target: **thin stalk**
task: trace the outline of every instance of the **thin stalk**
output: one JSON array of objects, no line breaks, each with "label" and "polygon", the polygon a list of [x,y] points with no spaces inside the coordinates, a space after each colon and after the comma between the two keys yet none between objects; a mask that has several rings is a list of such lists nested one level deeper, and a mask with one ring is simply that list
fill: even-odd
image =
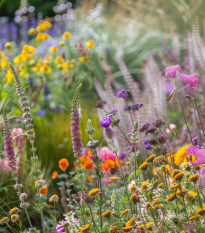
[{"label": "thin stalk", "polygon": [[8,223],[5,224],[10,228],[11,231],[15,233],[16,232],[12,230],[12,229]]},{"label": "thin stalk", "polygon": [[94,227],[96,233],[96,229],[98,233],[99,231],[97,227],[93,218],[91,207],[91,205],[89,203],[88,206],[90,210],[90,214],[91,214]]},{"label": "thin stalk", "polygon": [[[192,144],[193,146],[193,143],[190,131],[188,124],[186,120],[186,118],[181,104],[179,96],[178,91],[177,92],[177,96],[180,106],[182,112],[185,122],[186,125],[191,139]],[[176,78],[175,80],[175,86],[176,90],[177,90],[176,83]]]},{"label": "thin stalk", "polygon": [[[102,216],[101,204],[101,202],[99,208],[100,220],[100,222],[101,232],[103,227]],[[101,191],[101,181],[99,177],[99,188]],[[100,200],[102,203],[102,193],[100,193]]]},{"label": "thin stalk", "polygon": [[[40,210],[42,225],[43,229],[43,233],[46,233],[45,229],[44,218],[43,214],[43,210],[42,209]],[[38,191],[39,203],[41,206],[41,199],[39,190]]]},{"label": "thin stalk", "polygon": [[202,204],[200,195],[198,190],[196,188],[197,192],[198,195],[201,208],[202,208]]},{"label": "thin stalk", "polygon": [[33,227],[29,216],[26,208],[25,210],[27,217],[28,220],[31,228]]},{"label": "thin stalk", "polygon": [[134,123],[130,110],[129,111],[130,116],[133,126],[134,124]]}]

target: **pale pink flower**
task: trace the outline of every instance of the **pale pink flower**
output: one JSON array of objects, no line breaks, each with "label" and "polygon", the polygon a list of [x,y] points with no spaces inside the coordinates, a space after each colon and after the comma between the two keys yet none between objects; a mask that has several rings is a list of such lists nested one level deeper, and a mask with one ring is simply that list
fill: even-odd
[{"label": "pale pink flower", "polygon": [[166,77],[174,79],[175,78],[178,71],[181,70],[181,69],[179,65],[174,65],[171,67],[167,67],[166,70],[166,74],[165,72]]},{"label": "pale pink flower", "polygon": [[[176,125],[174,124],[169,124],[169,125],[172,130],[176,129]],[[171,134],[171,132],[167,127],[166,132],[167,134]]]},{"label": "pale pink flower", "polygon": [[199,79],[198,79],[196,74],[194,73],[190,75],[182,74],[178,72],[178,76],[180,80],[184,83],[185,83],[189,84],[190,90],[190,91],[194,93],[197,85],[199,83]]},{"label": "pale pink flower", "polygon": [[[17,138],[14,139],[14,141],[16,144],[18,148],[18,153],[22,155],[23,157],[24,149],[24,135],[22,135],[21,134],[25,133],[24,132],[22,128],[13,128],[12,133],[13,137],[14,137],[19,136]],[[22,136],[20,136],[17,135],[21,135]]]},{"label": "pale pink flower", "polygon": [[99,153],[100,158],[104,160],[105,161],[108,159],[110,159],[114,161],[115,161],[116,157],[116,156],[111,150],[110,151],[108,147],[102,147],[100,151],[100,155]]}]

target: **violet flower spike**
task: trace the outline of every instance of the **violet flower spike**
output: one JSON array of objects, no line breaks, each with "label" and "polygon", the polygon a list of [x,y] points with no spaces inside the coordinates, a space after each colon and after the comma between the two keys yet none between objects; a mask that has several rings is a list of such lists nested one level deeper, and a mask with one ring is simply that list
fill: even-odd
[{"label": "violet flower spike", "polygon": [[120,90],[122,91],[118,92],[117,97],[120,98],[127,99],[128,95],[128,92],[129,94],[130,90]]}]

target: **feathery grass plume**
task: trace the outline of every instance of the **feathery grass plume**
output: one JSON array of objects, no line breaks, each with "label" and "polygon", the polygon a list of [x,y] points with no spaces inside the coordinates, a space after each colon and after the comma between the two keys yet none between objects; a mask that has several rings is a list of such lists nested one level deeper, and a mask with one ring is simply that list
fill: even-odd
[{"label": "feathery grass plume", "polygon": [[177,30],[172,30],[172,43],[173,53],[176,63],[175,61],[176,65],[179,60],[180,54],[180,44],[177,32],[175,31]]},{"label": "feathery grass plume", "polygon": [[80,120],[79,103],[79,93],[82,86],[82,82],[77,88],[74,94],[72,103],[71,116],[71,120],[70,124],[71,134],[72,139],[74,156],[78,158],[79,159],[82,155],[82,146],[83,146],[80,129]]}]

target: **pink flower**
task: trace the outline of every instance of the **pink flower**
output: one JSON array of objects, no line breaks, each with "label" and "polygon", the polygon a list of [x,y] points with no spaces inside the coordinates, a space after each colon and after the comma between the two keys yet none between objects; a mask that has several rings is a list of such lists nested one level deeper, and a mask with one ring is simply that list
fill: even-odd
[{"label": "pink flower", "polygon": [[166,70],[166,74],[165,72],[166,77],[174,79],[175,78],[178,71],[181,70],[181,69],[179,65],[174,65],[171,67],[167,67]]},{"label": "pink flower", "polygon": [[[176,125],[174,124],[169,124],[169,125],[172,130],[176,129]],[[167,134],[171,134],[171,132],[167,127],[166,132]]]},{"label": "pink flower", "polygon": [[2,171],[7,168],[8,164],[7,160],[4,160],[0,158],[0,167]]},{"label": "pink flower", "polygon": [[190,161],[192,165],[196,166],[199,165],[205,164],[205,149],[200,149],[198,145],[196,146],[193,145],[189,147],[186,150],[186,152],[187,154],[197,156],[197,160],[193,161]]},{"label": "pink flower", "polygon": [[21,136],[18,137],[14,139],[14,141],[16,144],[18,148],[18,153],[22,155],[23,157],[24,151],[24,137],[25,136],[20,134],[23,134],[24,132],[22,128],[13,128],[12,133],[13,136],[15,137],[19,135],[21,135]]},{"label": "pink flower", "polygon": [[102,147],[100,151],[100,158],[104,160],[105,161],[108,159],[110,159],[114,161],[115,161],[116,157],[116,155],[111,151],[110,151],[108,147]]},{"label": "pink flower", "polygon": [[189,84],[190,90],[190,91],[194,93],[197,85],[199,83],[199,79],[198,79],[196,74],[194,73],[190,75],[189,75],[178,73],[179,80],[180,78],[182,82],[185,83]]}]

